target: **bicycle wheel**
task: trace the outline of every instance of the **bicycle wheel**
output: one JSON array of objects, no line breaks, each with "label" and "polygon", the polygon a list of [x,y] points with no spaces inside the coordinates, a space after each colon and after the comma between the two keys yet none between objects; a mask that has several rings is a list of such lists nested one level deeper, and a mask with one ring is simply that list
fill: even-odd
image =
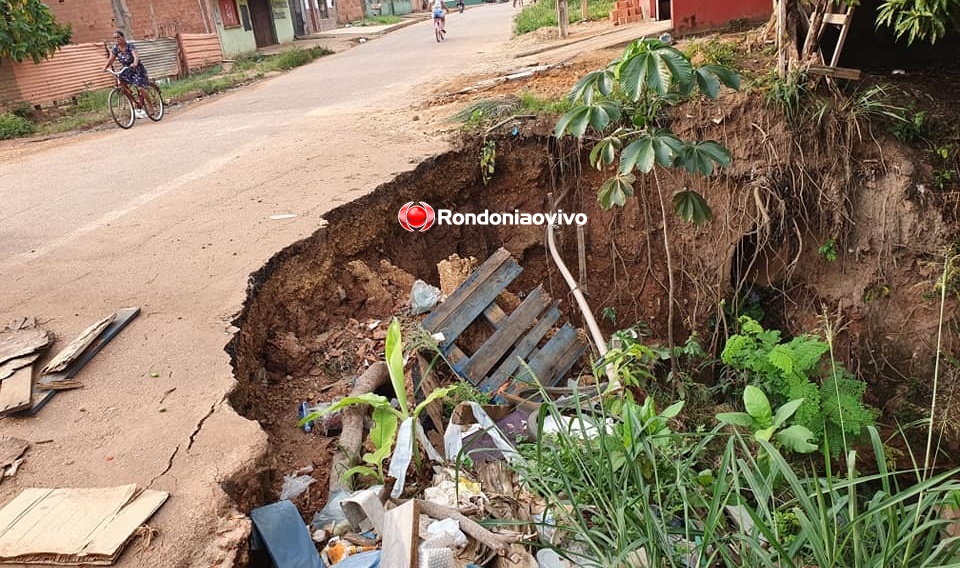
[{"label": "bicycle wheel", "polygon": [[139,89],[142,94],[146,113],[152,121],[159,121],[163,118],[165,109],[161,91],[156,84],[152,84],[148,87]]},{"label": "bicycle wheel", "polygon": [[115,123],[120,127],[124,129],[129,129],[135,123],[134,105],[133,101],[119,88],[114,88],[108,95],[108,105],[112,117]]}]

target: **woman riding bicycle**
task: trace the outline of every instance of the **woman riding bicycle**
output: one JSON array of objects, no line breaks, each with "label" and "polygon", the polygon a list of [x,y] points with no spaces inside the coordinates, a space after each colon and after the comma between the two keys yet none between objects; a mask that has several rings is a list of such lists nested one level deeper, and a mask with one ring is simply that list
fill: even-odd
[{"label": "woman riding bicycle", "polygon": [[440,19],[440,32],[445,35],[445,16],[449,11],[445,4],[442,0],[434,0],[432,11],[433,16],[434,20]]},{"label": "woman riding bicycle", "polygon": [[[112,49],[108,60],[104,67],[104,71],[109,70],[115,60],[118,60],[121,64],[127,68],[120,74],[119,78],[126,83],[132,85],[139,87],[148,87],[151,83],[146,69],[141,61],[133,43],[126,41],[124,33],[118,30],[113,35],[116,45]],[[140,114],[144,112],[142,109],[138,109],[137,115],[142,118]]]}]

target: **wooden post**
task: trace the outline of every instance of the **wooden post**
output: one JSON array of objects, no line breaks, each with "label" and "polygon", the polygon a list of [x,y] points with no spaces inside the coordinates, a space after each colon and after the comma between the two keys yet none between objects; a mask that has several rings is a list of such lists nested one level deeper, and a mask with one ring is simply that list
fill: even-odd
[{"label": "wooden post", "polygon": [[557,12],[559,28],[559,38],[566,38],[568,35],[568,24],[569,20],[568,11],[568,5],[567,0],[558,0],[557,5]]},{"label": "wooden post", "polygon": [[589,21],[589,15],[588,0],[581,0],[581,17],[584,22]]}]

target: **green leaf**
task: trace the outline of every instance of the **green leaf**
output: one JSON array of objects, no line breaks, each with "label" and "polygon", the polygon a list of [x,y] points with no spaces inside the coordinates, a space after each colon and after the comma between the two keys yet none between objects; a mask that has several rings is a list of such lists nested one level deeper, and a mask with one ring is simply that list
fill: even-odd
[{"label": "green leaf", "polygon": [[595,104],[591,109],[589,121],[590,125],[598,132],[602,132],[612,121],[616,121],[620,119],[621,113],[620,107],[616,103],[609,101],[604,101]]},{"label": "green leaf", "polygon": [[590,163],[600,171],[606,166],[611,165],[616,157],[616,153],[620,150],[621,144],[620,138],[616,136],[610,136],[599,141],[592,149],[590,155]]},{"label": "green leaf", "polygon": [[718,165],[722,167],[727,166],[731,163],[731,157],[729,152],[725,147],[714,141],[704,141],[689,144],[684,148],[679,158],[682,166],[692,173],[699,173],[703,175],[711,175],[714,170],[714,164]]},{"label": "green leaf", "polygon": [[402,350],[401,327],[398,319],[394,318],[389,326],[385,346],[385,353],[392,386],[399,404],[401,413],[405,416],[409,416],[409,407],[407,403],[406,383],[404,369],[404,359]]},{"label": "green leaf", "polygon": [[718,65],[706,65],[696,69],[695,74],[697,85],[701,92],[715,101],[718,97],[721,83],[731,89],[739,90],[740,86],[740,75],[726,67]]},{"label": "green leaf", "polygon": [[742,412],[729,412],[725,413],[720,413],[716,415],[716,418],[720,423],[747,428],[753,428],[755,421],[749,414]]},{"label": "green leaf", "polygon": [[762,390],[752,385],[748,385],[744,391],[743,398],[745,407],[747,412],[757,423],[760,428],[769,428],[772,424],[772,411],[768,399]]},{"label": "green leaf", "polygon": [[681,411],[686,401],[681,400],[672,404],[666,408],[660,413],[660,417],[667,419],[671,419],[676,417]]},{"label": "green leaf", "polygon": [[623,174],[630,174],[635,167],[643,173],[649,173],[653,168],[655,162],[656,156],[653,137],[647,134],[636,139],[625,147],[621,153],[619,171]]},{"label": "green leaf", "polygon": [[781,406],[777,410],[774,416],[773,423],[774,428],[778,428],[784,424],[797,410],[803,403],[804,399],[800,399],[792,400]]},{"label": "green leaf", "polygon": [[355,396],[346,397],[319,411],[311,413],[298,421],[297,426],[301,427],[309,422],[317,420],[328,414],[353,405],[368,404],[375,409],[384,408],[396,413],[396,411],[392,408],[388,399],[384,396],[372,393],[367,393]]},{"label": "green leaf", "polygon": [[592,102],[594,94],[597,92],[604,96],[609,96],[613,89],[613,79],[612,74],[608,69],[592,71],[580,79],[573,87],[568,95],[568,100],[575,103],[583,101],[586,105]]},{"label": "green leaf", "polygon": [[631,174],[626,175],[619,175],[604,182],[598,191],[598,201],[602,209],[611,209],[614,205],[621,206],[626,205],[626,198],[633,195],[633,188],[632,184],[636,178]]},{"label": "green leaf", "polygon": [[765,441],[769,441],[775,430],[773,426],[765,428],[759,429],[754,433],[754,439]]},{"label": "green leaf", "polygon": [[557,138],[561,138],[565,133],[569,132],[578,138],[582,138],[590,122],[591,114],[591,106],[582,105],[571,109],[560,118],[556,125],[554,134]]},{"label": "green leaf", "polygon": [[693,221],[697,226],[701,226],[712,218],[712,210],[702,196],[697,192],[685,189],[675,193],[673,197],[673,203],[676,214],[686,221]]},{"label": "green leaf", "polygon": [[451,386],[436,389],[431,392],[422,402],[418,404],[414,410],[413,417],[417,418],[426,407],[431,403],[448,395],[455,387]]},{"label": "green leaf", "polygon": [[358,475],[372,477],[380,480],[380,476],[378,472],[370,467],[361,465],[357,465],[346,470],[341,477],[341,479],[344,483],[348,483],[353,476]]},{"label": "green leaf", "polygon": [[810,442],[816,439],[814,435],[808,428],[798,425],[793,425],[777,433],[775,437],[777,442],[786,448],[798,453],[809,453],[817,450],[818,446]]},{"label": "green leaf", "polygon": [[375,448],[379,450],[385,448],[388,453],[391,450],[398,430],[399,418],[390,407],[385,408],[375,408],[372,415],[373,425],[370,430],[369,437]]}]

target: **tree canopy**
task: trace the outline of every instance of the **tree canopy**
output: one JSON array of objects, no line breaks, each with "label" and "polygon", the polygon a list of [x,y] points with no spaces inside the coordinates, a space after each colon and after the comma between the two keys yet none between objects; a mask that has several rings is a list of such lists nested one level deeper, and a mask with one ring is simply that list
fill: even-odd
[{"label": "tree canopy", "polygon": [[957,21],[960,16],[960,0],[886,0],[880,4],[877,20],[877,26],[887,26],[893,29],[898,39],[906,38],[909,45],[917,40],[934,43],[952,29],[957,29]]},{"label": "tree canopy", "polygon": [[57,23],[51,10],[39,0],[0,0],[0,60],[9,59],[18,62],[30,58],[37,62],[52,55],[61,46],[69,43],[71,36],[70,26]]}]

